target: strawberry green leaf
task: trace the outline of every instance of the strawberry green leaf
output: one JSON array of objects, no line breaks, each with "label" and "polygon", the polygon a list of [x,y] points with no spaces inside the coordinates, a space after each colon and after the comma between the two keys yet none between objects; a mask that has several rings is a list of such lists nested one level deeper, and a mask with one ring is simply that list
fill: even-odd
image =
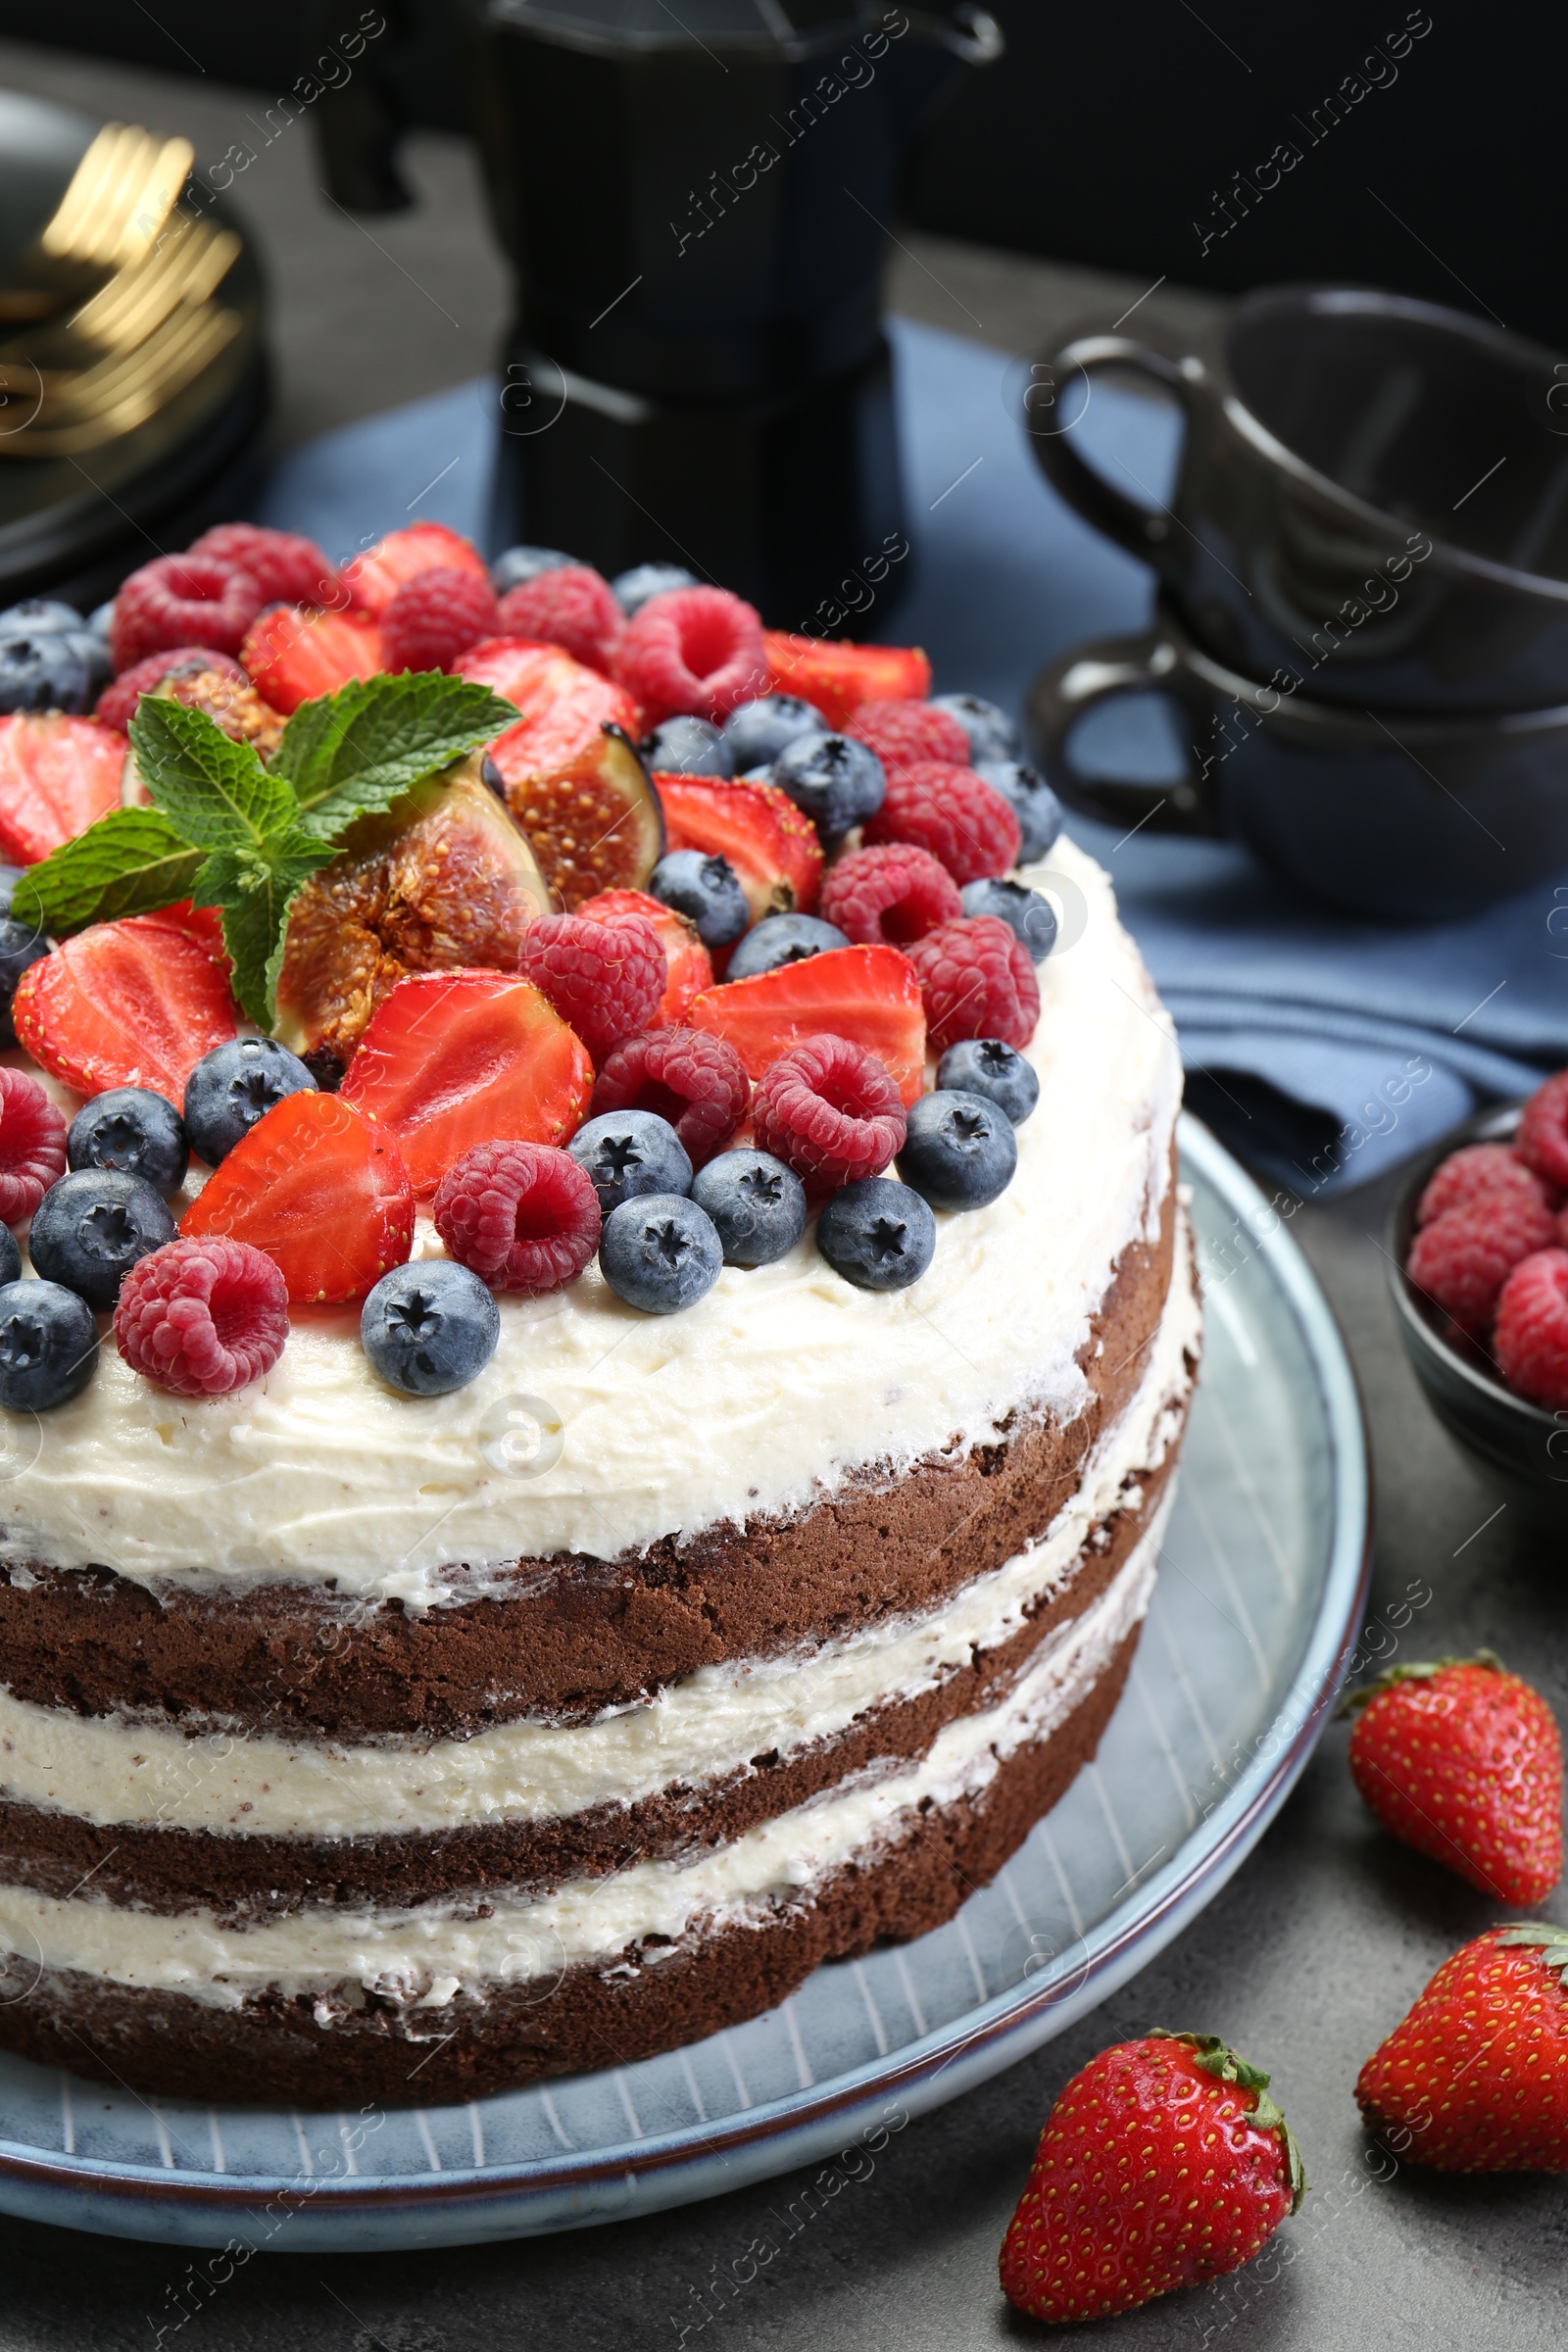
[{"label": "strawberry green leaf", "polygon": [[115,809],[24,873],[12,893],[11,918],[33,926],[39,933],[60,937],[96,923],[151,912],[188,897],[202,858],[161,812],[146,808]]},{"label": "strawberry green leaf", "polygon": [[220,908],[225,947],[231,960],[233,992],[247,1018],[268,1029],[275,1017],[274,991],[288,907],[301,886],[333,856],[330,846],[313,841],[297,828],[269,837],[264,850],[217,848],[205,858],[190,894],[196,904]]},{"label": "strawberry green leaf", "polygon": [[212,851],[252,849],[297,822],[298,811],[292,788],[283,776],[270,772],[250,745],[232,742],[209,715],[165,698],[145,696],[129,725],[130,743],[152,803],[193,846]]},{"label": "strawberry green leaf", "polygon": [[303,829],[318,839],[337,842],[358,815],[384,810],[415,785],[498,735],[517,720],[517,710],[483,686],[439,673],[381,675],[348,684],[334,695],[304,704],[290,719],[271,764],[271,774],[288,780],[297,796]]}]

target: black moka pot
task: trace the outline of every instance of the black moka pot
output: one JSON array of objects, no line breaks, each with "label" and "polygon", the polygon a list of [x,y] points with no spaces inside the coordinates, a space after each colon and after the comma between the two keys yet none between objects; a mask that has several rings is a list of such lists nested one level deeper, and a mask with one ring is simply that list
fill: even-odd
[{"label": "black moka pot", "polygon": [[825,616],[855,627],[835,598],[842,580],[873,562],[885,583],[861,623],[880,615],[903,572],[886,566],[903,529],[889,356],[879,318],[880,283],[903,146],[959,70],[1000,56],[1003,36],[983,10],[957,7],[949,17],[825,0],[460,0],[472,107],[498,233],[517,272],[517,308],[502,390],[494,539],[564,547],[611,574],[642,560],[671,561],[747,595],[776,626],[822,630]]}]

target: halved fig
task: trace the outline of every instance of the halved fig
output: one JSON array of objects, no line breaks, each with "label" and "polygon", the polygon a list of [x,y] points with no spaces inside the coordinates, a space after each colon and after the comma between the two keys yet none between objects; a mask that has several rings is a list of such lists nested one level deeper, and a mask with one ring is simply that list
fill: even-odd
[{"label": "halved fig", "polygon": [[[281,715],[263,700],[235,663],[216,667],[193,656],[182,660],[145,693],[174,701],[205,712],[233,741],[250,743],[264,760],[270,758],[280,743],[284,724]],[[126,754],[121,781],[121,802],[125,807],[149,806],[149,798],[133,749]]]},{"label": "halved fig", "polygon": [[454,673],[486,685],[517,706],[522,717],[489,746],[489,756],[513,812],[528,835],[558,910],[573,911],[590,896],[612,889],[642,889],[665,848],[659,798],[635,748],[640,714],[630,694],[555,647],[518,639],[492,639],[453,663]]},{"label": "halved fig", "polygon": [[410,972],[469,968],[515,970],[526,925],[551,907],[548,891],[526,838],[481,775],[478,754],[421,782],[384,813],[357,820],[338,858],[304,886],[291,908],[277,992],[276,1035],[307,1061],[321,1083],[333,1084],[345,1069],[377,1004]]}]

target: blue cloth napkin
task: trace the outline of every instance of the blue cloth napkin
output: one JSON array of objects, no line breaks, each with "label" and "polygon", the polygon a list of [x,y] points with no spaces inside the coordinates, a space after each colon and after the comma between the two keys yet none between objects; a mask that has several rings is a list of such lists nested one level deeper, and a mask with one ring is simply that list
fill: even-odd
[{"label": "blue cloth napkin", "polygon": [[[1076,817],[1072,834],[1113,873],[1122,911],[1179,1026],[1195,1101],[1243,1154],[1306,1193],[1363,1181],[1425,1144],[1486,1101],[1528,1092],[1543,1071],[1568,1061],[1568,874],[1533,876],[1517,898],[1466,921],[1414,930],[1325,914],[1230,845],[1139,834],[1129,839]],[[875,633],[927,648],[938,691],[964,687],[1016,710],[1034,671],[1075,641],[1146,625],[1152,602],[1152,574],[1081,523],[1045,483],[1016,421],[1021,363],[998,351],[907,321],[893,322],[911,557],[880,591],[904,589]],[[310,533],[340,559],[417,514],[485,537],[497,388],[479,381],[336,431],[283,458],[272,471],[257,518]],[[1167,494],[1176,451],[1173,415],[1152,400],[1100,388],[1081,429],[1098,462],[1144,497]],[[1173,742],[1157,705],[1131,702],[1096,712],[1080,735],[1084,758],[1129,775],[1167,772]]]}]

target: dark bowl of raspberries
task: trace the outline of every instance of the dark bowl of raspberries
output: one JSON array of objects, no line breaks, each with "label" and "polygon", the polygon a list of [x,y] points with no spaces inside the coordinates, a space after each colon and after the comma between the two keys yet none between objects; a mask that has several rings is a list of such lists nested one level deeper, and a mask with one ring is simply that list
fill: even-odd
[{"label": "dark bowl of raspberries", "polygon": [[1490,1109],[1460,1126],[1415,1160],[1391,1211],[1388,1246],[1396,1322],[1422,1387],[1438,1417],[1500,1491],[1533,1520],[1568,1531],[1568,1070],[1549,1078],[1525,1103]]}]

